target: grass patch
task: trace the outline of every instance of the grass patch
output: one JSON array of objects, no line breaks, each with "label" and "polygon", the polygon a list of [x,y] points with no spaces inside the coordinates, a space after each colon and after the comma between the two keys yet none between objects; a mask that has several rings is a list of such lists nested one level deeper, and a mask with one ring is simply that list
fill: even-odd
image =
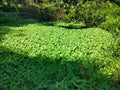
[{"label": "grass patch", "polygon": [[[91,28],[81,29],[75,30],[77,29],[72,28],[72,30],[60,27],[58,26],[68,26],[64,23],[47,23],[43,22],[39,23],[34,21],[30,23],[25,22],[23,23],[21,22],[3,25],[0,26],[0,82],[0,89],[3,90],[8,89],[17,90],[21,89],[34,90],[80,90],[78,89],[85,90],[92,89],[98,90],[103,89],[108,90],[116,90],[120,89],[119,84],[120,77],[119,76],[120,62],[117,60],[113,60],[112,55],[109,49],[113,43],[113,38],[111,34],[106,31],[102,30],[99,28]],[[74,26],[76,24],[71,24]]]}]

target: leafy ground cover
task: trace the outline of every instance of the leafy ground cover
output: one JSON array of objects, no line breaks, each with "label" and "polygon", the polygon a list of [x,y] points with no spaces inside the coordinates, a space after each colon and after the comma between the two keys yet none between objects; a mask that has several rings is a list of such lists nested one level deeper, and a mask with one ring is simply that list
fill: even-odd
[{"label": "leafy ground cover", "polygon": [[113,44],[114,39],[110,33],[99,28],[86,28],[81,23],[80,27],[78,24],[61,23],[55,22],[57,23],[41,22],[42,23],[34,22],[27,21],[25,22],[18,22],[4,25],[0,25],[0,89],[3,90],[118,90],[120,89],[119,85],[120,81],[120,62],[112,57],[112,52],[110,48]]}]

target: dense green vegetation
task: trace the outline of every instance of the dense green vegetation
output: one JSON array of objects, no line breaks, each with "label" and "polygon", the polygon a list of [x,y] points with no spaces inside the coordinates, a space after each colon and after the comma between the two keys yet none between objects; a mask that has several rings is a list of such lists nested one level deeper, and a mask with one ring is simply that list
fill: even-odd
[{"label": "dense green vegetation", "polygon": [[120,0],[0,0],[0,90],[120,90],[120,28]]},{"label": "dense green vegetation", "polygon": [[119,77],[120,73],[119,68],[120,70],[120,64],[119,60],[113,60],[112,54],[109,50],[113,44],[114,39],[111,34],[99,28],[91,28],[81,29],[81,27],[78,29],[67,29],[63,27],[68,26],[76,26],[76,24],[70,23],[65,23],[41,22],[41,23],[30,21],[14,23],[0,26],[0,41],[1,39],[0,48],[0,61],[1,72],[0,76],[1,80],[0,87],[3,90],[9,89],[14,90],[24,89],[31,90],[56,90],[54,89],[66,90],[83,89],[81,90],[93,89],[118,90],[119,86],[118,86],[120,78]]},{"label": "dense green vegetation", "polygon": [[[1,0],[0,11],[1,9],[0,13],[2,13],[7,12],[5,13],[12,12],[17,12],[17,14],[23,18],[36,19],[40,21],[57,21],[72,22],[76,22],[80,23],[81,22],[85,23],[88,27],[99,27],[112,32],[116,32],[120,27],[120,5],[118,0],[97,0],[60,0],[21,0]],[[6,18],[4,14],[2,14],[0,14],[1,18],[3,16],[4,19],[7,23],[6,19],[8,19],[8,21],[11,21],[7,18]],[[4,2],[7,1],[6,3]],[[12,19],[14,19],[13,17]],[[3,20],[2,21],[3,23]]]}]

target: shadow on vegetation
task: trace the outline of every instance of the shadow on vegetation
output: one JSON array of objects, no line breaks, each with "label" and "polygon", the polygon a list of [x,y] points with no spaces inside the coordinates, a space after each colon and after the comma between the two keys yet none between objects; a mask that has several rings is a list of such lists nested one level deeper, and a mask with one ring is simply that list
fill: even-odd
[{"label": "shadow on vegetation", "polygon": [[71,25],[67,26],[58,26],[66,29],[86,29],[91,27],[85,26],[76,26]]},{"label": "shadow on vegetation", "polygon": [[89,26],[77,25],[72,24],[68,25],[56,25],[56,22],[46,22],[38,21],[34,19],[22,19],[20,20],[19,20],[15,22],[10,23],[6,23],[0,24],[0,26],[15,26],[19,27],[20,26],[24,26],[30,24],[35,24],[36,23],[40,25],[49,26],[55,26],[67,29],[84,29],[91,28]]},{"label": "shadow on vegetation", "polygon": [[41,22],[39,23],[45,26],[55,26],[55,22]]},{"label": "shadow on vegetation", "polygon": [[[61,27],[67,29],[84,29],[91,28],[88,26],[83,25],[85,26],[82,25],[76,25],[72,24],[65,26],[67,25],[56,25],[55,22],[39,22],[43,25],[48,26],[56,26]],[[67,24],[67,23],[66,22],[66,24]]]},{"label": "shadow on vegetation", "polygon": [[4,39],[4,35],[9,33],[11,30],[12,29],[7,28],[3,27],[5,28],[1,27],[0,28],[0,41],[3,41]]},{"label": "shadow on vegetation", "polygon": [[1,23],[0,26],[14,26],[12,27],[16,26],[14,27],[18,26],[16,27],[22,26],[29,25],[27,24],[32,24],[39,23],[37,20],[33,19],[21,19],[19,20],[15,21],[17,22],[5,23]]},{"label": "shadow on vegetation", "polygon": [[15,52],[9,49],[4,47],[0,47],[0,81],[1,81],[0,85],[0,89],[3,90],[22,89],[22,90],[26,89],[31,90],[72,90],[78,90],[82,89],[83,90],[94,89],[98,90],[99,89],[106,89],[113,90],[115,87],[114,88],[109,85],[107,81],[107,76],[103,74],[99,71],[99,65],[96,63],[91,63],[87,61],[83,62],[85,60],[74,60],[68,61],[68,59],[64,57],[58,58],[53,58],[45,56],[44,56],[41,54],[38,55],[34,57],[29,57],[27,53],[23,51],[22,54]]}]

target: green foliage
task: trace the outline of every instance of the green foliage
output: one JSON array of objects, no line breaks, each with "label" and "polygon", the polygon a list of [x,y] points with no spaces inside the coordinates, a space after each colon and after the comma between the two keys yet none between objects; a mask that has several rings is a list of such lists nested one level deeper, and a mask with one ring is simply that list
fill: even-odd
[{"label": "green foliage", "polygon": [[110,1],[115,3],[116,4],[120,6],[120,0],[110,0]]},{"label": "green foliage", "polygon": [[106,19],[106,21],[101,24],[100,27],[114,34],[116,34],[120,32],[119,29],[120,31],[120,17],[115,17],[114,19],[114,17],[110,15],[111,16],[107,16]]},{"label": "green foliage", "polygon": [[109,31],[111,34],[112,32],[112,34],[114,38],[114,44],[110,47],[111,53],[112,51],[112,56],[113,56],[115,60],[119,60],[120,56],[120,46],[119,48],[120,44],[120,7],[114,4],[110,4],[109,8],[107,8],[101,12],[105,14],[105,21],[100,24],[99,27],[100,27],[105,30]]},{"label": "green foliage", "polygon": [[63,0],[65,4],[67,4],[71,6],[76,6],[79,2],[81,0]]},{"label": "green foliage", "polygon": [[[16,22],[20,17],[16,14],[18,13],[7,13],[0,11],[0,21],[1,25],[3,23]],[[11,19],[11,17],[12,17],[12,18]]]},{"label": "green foliage", "polygon": [[39,11],[39,20],[44,21],[55,21],[57,18],[56,11],[56,7],[52,4],[53,5],[48,4],[50,5],[46,5],[42,4]]},{"label": "green foliage", "polygon": [[23,5],[18,8],[19,10],[20,15],[22,18],[26,18],[29,19],[27,18],[32,19],[38,19],[38,15],[39,15],[38,11],[38,7],[34,5]]},{"label": "green foliage", "polygon": [[24,5],[26,6],[22,5],[22,6],[18,8],[20,13],[20,14],[23,18],[36,19],[40,21],[56,21],[63,20],[64,16],[63,18],[64,13],[64,9],[56,6],[54,3],[47,4],[47,5],[43,3],[44,4],[36,5]]},{"label": "green foliage", "polygon": [[102,13],[103,14],[105,14],[105,21],[100,24],[100,27],[112,33],[113,33],[113,35],[118,33],[120,28],[120,7],[116,6],[112,4],[111,5],[110,7],[103,10]]},{"label": "green foliage", "polygon": [[76,22],[77,21],[76,16],[76,10],[75,6],[70,7],[66,12],[69,13],[65,16],[65,20],[69,22]]},{"label": "green foliage", "polygon": [[97,26],[105,20],[105,18],[104,14],[101,14],[101,12],[104,8],[104,3],[96,1],[86,1],[85,3],[81,2],[78,4],[77,12],[76,17],[77,17],[79,21],[83,21],[87,26]]},{"label": "green foliage", "polygon": [[80,21],[84,22],[87,26],[97,26],[101,23],[105,21],[105,16],[102,12],[101,14],[102,10],[104,10],[106,5],[108,4],[106,3],[101,2],[103,1],[80,1],[74,6],[75,5],[70,6],[69,4],[65,4],[64,9],[65,7],[66,13],[66,17],[69,22],[71,21],[78,22],[82,22]]},{"label": "green foliage", "polygon": [[58,26],[78,26],[77,24],[71,23],[60,23],[44,22],[40,23],[36,22],[33,22],[34,24],[20,22],[18,23],[13,23],[0,26],[0,42],[1,40],[0,47],[0,74],[0,87],[2,90],[7,89],[19,90],[20,89],[25,89],[32,90],[30,89],[39,90],[53,90],[57,89],[64,90],[73,90],[77,89],[86,90],[92,89],[101,90],[101,89],[108,90],[120,90],[119,83],[120,64],[119,60],[115,60],[108,49],[112,45],[114,40],[112,36],[109,32],[102,30],[98,28],[78,29],[79,30],[71,29],[66,29]]},{"label": "green foliage", "polygon": [[54,21],[63,20],[64,11],[63,8],[57,7],[56,6],[53,2],[52,4],[44,5],[46,4],[41,4],[39,10],[39,17],[38,17],[40,21]]},{"label": "green foliage", "polygon": [[[5,90],[9,89],[16,90],[22,89],[29,90],[77,90],[95,90],[120,90],[119,82],[120,84],[120,61],[119,63],[120,55],[120,13],[119,0],[57,0],[18,0],[22,4],[12,4],[12,0],[7,0],[9,5],[0,5],[0,23],[3,25],[0,25],[0,87],[1,90]],[[68,22],[70,23],[48,22],[42,22],[40,23],[31,21],[34,19],[41,21],[61,21]],[[23,18],[32,19],[28,21],[15,22],[19,19],[18,14]],[[90,27],[95,27],[93,26],[101,27],[99,28],[87,28]],[[20,13],[16,13],[17,10]],[[3,24],[7,22],[9,24]],[[105,30],[99,29],[101,28]]]},{"label": "green foliage", "polygon": [[[106,17],[112,15],[114,17],[120,16],[120,10],[119,6],[112,2],[108,0],[109,1],[100,0],[102,1],[94,0],[85,0],[81,1],[77,0],[55,0],[44,0],[46,1],[42,0],[44,1],[36,1],[39,4],[34,4],[35,1],[28,1],[29,3],[30,4],[22,4],[22,7],[19,7],[19,4],[15,4],[16,6],[16,8],[12,6],[14,6],[14,4],[11,4],[11,6],[7,5],[3,5],[1,8],[1,10],[6,11],[11,11],[11,10],[15,11],[17,9],[18,9],[17,11],[19,11],[21,16],[24,18],[28,18],[37,19],[41,21],[58,21],[60,20],[70,22],[84,22],[88,27],[92,27],[101,25],[106,19]],[[25,2],[27,2],[26,0]],[[31,2],[31,5],[30,3]]]},{"label": "green foliage", "polygon": [[66,16],[66,20],[70,22],[70,21],[81,22],[81,21],[85,23],[86,25],[91,27],[92,26],[98,26],[102,23],[105,22],[107,16],[112,15],[114,17],[116,17],[120,15],[120,8],[116,5],[108,1],[102,2],[104,1],[84,1],[86,2],[82,1],[78,1],[80,2],[78,3],[74,6],[70,6],[69,4],[65,5],[66,14],[65,18]]},{"label": "green foliage", "polygon": [[1,11],[6,12],[14,12],[15,10],[16,9],[12,6],[6,5],[2,5],[0,8]]}]

